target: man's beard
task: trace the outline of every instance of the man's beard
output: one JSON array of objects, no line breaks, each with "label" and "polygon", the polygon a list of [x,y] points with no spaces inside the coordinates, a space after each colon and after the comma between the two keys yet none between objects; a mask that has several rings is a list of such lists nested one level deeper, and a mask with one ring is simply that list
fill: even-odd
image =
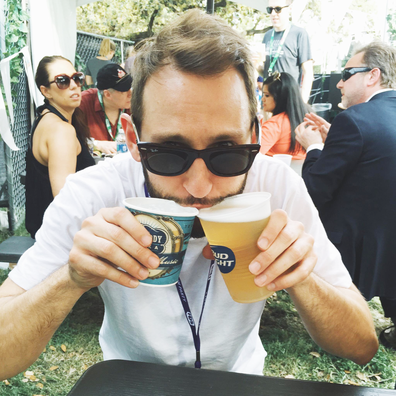
[{"label": "man's beard", "polygon": [[[172,200],[179,204],[183,206],[202,205],[208,206],[212,206],[221,202],[226,198],[232,196],[243,193],[246,184],[247,176],[247,172],[239,188],[235,191],[228,194],[224,196],[210,199],[206,198],[196,198],[192,196],[183,199],[163,192],[158,189],[151,183],[148,172],[144,166],[142,166],[146,184],[150,197],[163,199]],[[194,222],[194,225],[191,233],[191,237],[196,238],[201,238],[205,236],[201,225],[197,217]]]}]

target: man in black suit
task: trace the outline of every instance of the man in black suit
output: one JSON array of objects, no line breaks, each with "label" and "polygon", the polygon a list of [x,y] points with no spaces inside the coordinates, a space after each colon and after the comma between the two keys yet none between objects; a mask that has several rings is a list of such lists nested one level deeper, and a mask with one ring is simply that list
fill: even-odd
[{"label": "man in black suit", "polygon": [[347,63],[337,87],[342,91],[342,105],[347,109],[336,117],[331,125],[321,118],[311,113],[296,130],[296,138],[307,151],[302,174],[308,190],[317,208],[329,238],[338,249],[355,283],[367,300],[379,295],[386,316],[391,318],[393,325],[381,333],[380,338],[383,344],[396,349],[396,251],[394,239],[396,230],[396,49],[380,42],[375,42],[359,50]]}]

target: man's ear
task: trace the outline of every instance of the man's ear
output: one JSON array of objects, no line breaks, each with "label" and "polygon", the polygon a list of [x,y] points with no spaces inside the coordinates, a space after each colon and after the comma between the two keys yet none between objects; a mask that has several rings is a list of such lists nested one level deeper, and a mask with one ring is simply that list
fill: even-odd
[{"label": "man's ear", "polygon": [[140,162],[141,161],[139,152],[137,146],[136,136],[133,128],[131,116],[125,113],[124,113],[122,114],[121,115],[121,122],[122,128],[124,131],[126,138],[126,142],[129,150],[132,156],[135,160],[136,161]]},{"label": "man's ear", "polygon": [[104,90],[103,91],[103,97],[107,98],[105,99],[110,99],[111,97],[112,96],[110,91],[106,89]]},{"label": "man's ear", "polygon": [[257,142],[257,137],[258,131],[256,130],[256,126],[254,126],[252,134],[252,144],[256,144]]},{"label": "man's ear", "polygon": [[377,84],[381,85],[381,72],[379,68],[375,68],[371,70],[369,74],[369,85],[372,86]]},{"label": "man's ear", "polygon": [[260,137],[260,121],[257,117],[257,120],[254,122],[252,134],[252,144],[256,144],[261,142],[258,142],[258,137]]}]

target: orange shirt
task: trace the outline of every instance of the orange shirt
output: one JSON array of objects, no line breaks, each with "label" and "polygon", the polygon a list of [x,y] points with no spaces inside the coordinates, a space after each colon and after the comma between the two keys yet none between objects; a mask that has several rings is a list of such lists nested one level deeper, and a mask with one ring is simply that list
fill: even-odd
[{"label": "orange shirt", "polygon": [[[270,118],[266,121],[261,121],[262,134],[261,141],[261,146],[260,153],[271,156],[275,154],[290,154],[289,150],[291,139],[291,128],[289,119],[285,112],[283,112]],[[295,160],[305,159],[306,153],[304,149],[296,142],[296,146],[298,150],[293,156],[294,161]]]}]

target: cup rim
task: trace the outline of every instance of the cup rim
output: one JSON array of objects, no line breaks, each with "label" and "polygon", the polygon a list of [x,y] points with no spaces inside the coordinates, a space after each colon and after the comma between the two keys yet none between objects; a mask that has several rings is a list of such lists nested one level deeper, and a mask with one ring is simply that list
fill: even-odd
[{"label": "cup rim", "polygon": [[[128,208],[158,215],[170,216],[175,217],[196,217],[198,214],[198,209],[191,207],[186,207],[182,206],[174,201],[160,198],[134,197],[130,197],[123,200],[123,205]],[[152,204],[153,203],[168,205],[176,205],[182,210],[179,212],[165,209],[151,208],[147,206],[140,204],[130,204],[129,201],[143,202],[147,202],[148,198]]]},{"label": "cup rim", "polygon": [[[247,207],[242,207],[238,210],[237,208],[232,215],[236,217],[241,215],[246,212],[254,211],[254,209],[261,206],[265,203],[270,200],[271,196],[270,192],[250,192],[248,193],[244,193],[225,198],[223,201],[209,208],[200,209],[197,217],[206,221],[213,221],[223,220],[231,215],[228,213],[211,214],[210,217],[205,215],[211,213],[212,208],[218,208],[222,205],[227,205],[230,201],[234,201],[242,198],[245,199],[251,197],[258,196],[262,196],[264,199]],[[260,216],[255,220],[261,220]],[[240,221],[234,221],[237,222],[242,222]],[[250,221],[249,219],[245,221]]]}]

